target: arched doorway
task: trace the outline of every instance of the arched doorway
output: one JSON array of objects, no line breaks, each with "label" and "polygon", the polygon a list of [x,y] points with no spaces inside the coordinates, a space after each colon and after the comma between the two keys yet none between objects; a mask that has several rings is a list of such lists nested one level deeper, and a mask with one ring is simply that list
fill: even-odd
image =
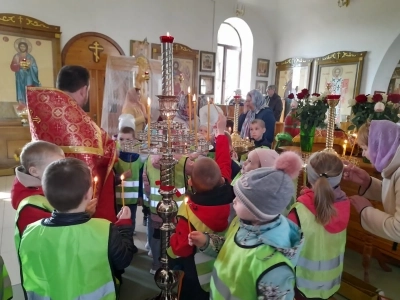
[{"label": "arched doorway", "polygon": [[77,35],[70,39],[64,47],[62,51],[62,65],[79,65],[88,69],[90,73],[90,85],[89,100],[84,109],[92,119],[99,125],[101,124],[102,107],[104,88],[106,64],[108,55],[116,56],[125,54],[122,49],[114,40],[107,36],[96,32],[86,32]]}]

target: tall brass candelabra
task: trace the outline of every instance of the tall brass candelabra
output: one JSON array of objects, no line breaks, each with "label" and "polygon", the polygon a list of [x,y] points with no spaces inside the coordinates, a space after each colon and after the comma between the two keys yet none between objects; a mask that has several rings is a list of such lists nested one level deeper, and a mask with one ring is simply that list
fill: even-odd
[{"label": "tall brass candelabra", "polygon": [[326,147],[324,150],[324,152],[332,153],[337,155],[337,153],[333,148],[334,137],[335,121],[335,113],[336,115],[335,109],[339,102],[339,98],[336,97],[339,96],[340,98],[340,95],[328,95],[327,100],[329,107],[328,119],[327,130],[326,143]]},{"label": "tall brass candelabra", "polygon": [[163,197],[157,207],[157,213],[162,220],[160,243],[161,252],[160,257],[161,266],[156,272],[154,276],[155,282],[162,292],[153,299],[171,300],[178,300],[178,295],[173,291],[178,282],[178,277],[177,272],[169,268],[167,250],[170,245],[170,239],[171,235],[175,229],[174,221],[177,215],[178,207],[173,198],[176,193],[174,173],[175,163],[174,154],[188,154],[196,151],[207,154],[209,146],[206,140],[199,137],[195,148],[195,134],[181,124],[173,121],[177,111],[178,97],[173,95],[173,37],[167,34],[166,36],[161,36],[160,39],[162,46],[162,95],[158,96],[159,100],[160,114],[163,120],[159,122],[151,122],[146,131],[139,133],[139,143],[132,142],[128,141],[121,144],[121,150],[127,152],[153,154],[161,154],[160,167],[160,185],[159,194]]}]

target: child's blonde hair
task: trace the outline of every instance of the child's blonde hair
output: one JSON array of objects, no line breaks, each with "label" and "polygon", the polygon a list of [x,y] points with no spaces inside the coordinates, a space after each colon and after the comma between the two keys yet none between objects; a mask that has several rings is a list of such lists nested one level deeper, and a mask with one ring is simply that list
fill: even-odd
[{"label": "child's blonde hair", "polygon": [[40,167],[46,157],[50,154],[59,154],[64,157],[64,153],[61,148],[54,144],[49,142],[38,140],[40,141],[34,141],[30,142],[24,146],[21,152],[20,159],[21,165],[28,174],[29,168],[34,167]]},{"label": "child's blonde hair", "polygon": [[336,215],[336,210],[334,206],[335,197],[333,188],[330,184],[328,180],[329,177],[336,177],[342,174],[343,168],[343,162],[334,154],[323,152],[319,152],[312,156],[309,162],[310,165],[319,176],[313,184],[314,198],[314,203],[316,210],[316,221],[322,225],[328,224],[332,217]]}]

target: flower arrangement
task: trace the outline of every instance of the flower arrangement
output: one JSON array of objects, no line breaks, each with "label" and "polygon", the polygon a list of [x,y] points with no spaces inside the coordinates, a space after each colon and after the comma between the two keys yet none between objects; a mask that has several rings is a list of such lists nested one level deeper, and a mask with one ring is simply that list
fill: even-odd
[{"label": "flower arrangement", "polygon": [[369,95],[361,94],[357,96],[349,103],[352,108],[352,120],[351,118],[352,125],[349,126],[348,130],[359,129],[362,125],[368,121],[373,120],[388,120],[392,121],[396,123],[400,120],[399,116],[400,100],[400,94],[379,94]]},{"label": "flower arrangement", "polygon": [[[324,94],[315,93],[310,96],[308,89],[304,89],[296,95],[297,109],[295,113],[295,118],[299,120],[302,127],[306,130],[310,128],[320,127],[324,127],[325,123],[326,113],[329,107],[327,103],[327,96]],[[294,99],[295,97],[293,93],[288,96],[289,99]]]}]

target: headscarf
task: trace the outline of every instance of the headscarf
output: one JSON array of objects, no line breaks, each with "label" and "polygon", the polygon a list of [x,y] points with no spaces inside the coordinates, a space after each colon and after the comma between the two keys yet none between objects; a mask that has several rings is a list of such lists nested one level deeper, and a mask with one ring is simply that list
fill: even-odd
[{"label": "headscarf", "polygon": [[368,150],[371,162],[375,167],[377,171],[382,172],[390,163],[393,159],[400,144],[400,126],[393,122],[386,120],[373,120],[371,122],[368,139]]},{"label": "headscarf", "polygon": [[241,137],[244,138],[249,137],[250,127],[251,122],[255,119],[256,114],[258,114],[263,108],[267,107],[266,100],[259,91],[254,89],[247,94],[247,96],[251,96],[252,102],[255,107],[254,111],[249,110],[246,115],[246,117],[242,126],[241,131]]},{"label": "headscarf", "polygon": [[178,117],[186,122],[189,120],[189,116],[187,112],[187,101],[188,103],[187,97],[184,93],[180,93],[179,98],[177,116],[178,114]]}]

